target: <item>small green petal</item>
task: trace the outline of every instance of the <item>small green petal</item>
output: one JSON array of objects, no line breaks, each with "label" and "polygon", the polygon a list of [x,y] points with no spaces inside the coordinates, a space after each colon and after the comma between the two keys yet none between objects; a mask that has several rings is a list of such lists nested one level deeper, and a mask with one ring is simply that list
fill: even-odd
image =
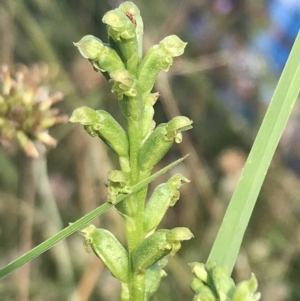
[{"label": "small green petal", "polygon": [[188,240],[194,237],[193,233],[187,228],[185,227],[177,227],[175,228],[170,230],[166,235],[167,240],[170,242],[174,242],[179,241]]},{"label": "small green petal", "polygon": [[176,57],[182,55],[187,44],[188,43],[183,42],[179,37],[175,35],[171,35],[163,39],[159,44],[160,45],[173,57]]},{"label": "small green petal", "polygon": [[96,111],[91,108],[87,107],[88,106],[84,106],[74,110],[69,120],[70,122],[75,123],[77,122],[82,124],[85,125],[91,125],[97,122],[97,118],[98,116]]},{"label": "small green petal", "polygon": [[93,60],[97,58],[100,54],[103,49],[103,45],[104,46],[101,40],[97,38],[92,35],[86,35],[78,42],[73,44],[78,48],[78,49],[83,57],[89,59]]},{"label": "small green petal", "polygon": [[130,20],[121,10],[117,9],[109,11],[104,15],[102,21],[109,26],[108,31],[109,35],[116,41],[121,39],[120,38],[126,39],[130,39],[134,37],[135,35],[135,28],[131,21]]}]

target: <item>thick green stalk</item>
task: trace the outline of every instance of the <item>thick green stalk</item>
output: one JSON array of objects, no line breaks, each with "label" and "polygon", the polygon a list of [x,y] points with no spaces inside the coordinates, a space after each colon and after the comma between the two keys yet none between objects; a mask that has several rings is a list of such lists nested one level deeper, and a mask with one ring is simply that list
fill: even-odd
[{"label": "thick green stalk", "polygon": [[139,177],[138,157],[141,144],[141,139],[139,131],[139,122],[130,118],[128,118],[128,128],[129,144],[129,148],[130,164],[131,174],[130,176],[132,184],[134,184],[138,181]]},{"label": "thick green stalk", "polygon": [[132,281],[132,295],[130,301],[140,301],[145,300],[145,274],[139,274],[135,273],[133,278]]},{"label": "thick green stalk", "polygon": [[[129,117],[127,118],[129,146],[130,166],[130,174],[131,184],[133,185],[139,181],[140,172],[138,159],[142,141],[140,127],[141,129],[141,119],[143,108],[143,103],[139,92],[136,97],[128,99],[128,109]],[[143,241],[144,237],[143,225],[144,221],[144,213],[145,193],[136,193],[131,198],[136,205],[136,212],[130,221],[126,223],[126,233],[128,244],[128,249],[130,262],[131,262],[133,250]],[[134,301],[143,300],[145,293],[145,278],[144,274],[136,274],[131,265],[129,272],[129,281],[130,300]],[[146,187],[142,190],[148,189]]]},{"label": "thick green stalk", "polygon": [[[137,235],[135,237],[137,243],[136,246],[141,243],[144,238],[144,208],[147,191],[148,187],[146,186],[135,194],[135,196],[137,203],[137,213],[135,217],[135,219],[136,233],[133,233],[133,235]],[[131,280],[131,284],[132,300],[135,301],[144,300],[145,292],[145,274],[137,274],[131,267],[131,274],[130,278]],[[130,259],[132,259],[132,254],[133,248],[129,253]],[[137,242],[137,238],[139,239]]]},{"label": "thick green stalk", "polygon": [[[139,169],[138,158],[141,145],[140,124],[139,120],[141,115],[142,108],[141,107],[142,103],[138,93],[137,97],[124,97],[124,99],[127,103],[128,116],[127,120],[128,132],[129,147],[130,169],[130,177],[131,185],[135,185],[139,180]],[[143,229],[141,226],[143,225],[141,219],[143,220],[143,208],[141,208],[140,204],[142,200],[138,200],[137,194],[134,194],[129,200],[134,203],[136,207],[132,219],[126,222],[126,231],[128,242],[129,254],[133,251],[136,246],[140,243],[143,238]]]}]

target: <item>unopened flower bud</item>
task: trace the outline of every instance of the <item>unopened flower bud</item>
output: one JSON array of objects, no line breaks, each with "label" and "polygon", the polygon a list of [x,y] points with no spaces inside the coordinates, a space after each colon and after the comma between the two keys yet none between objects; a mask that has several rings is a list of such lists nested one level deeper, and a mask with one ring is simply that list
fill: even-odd
[{"label": "unopened flower bud", "polygon": [[212,270],[210,273],[214,286],[217,291],[219,296],[220,296],[220,300],[225,301],[226,301],[228,297],[232,298],[233,293],[235,289],[235,284],[233,280],[228,274],[227,270],[225,266],[220,266],[216,265]]},{"label": "unopened flower bud", "polygon": [[154,130],[145,141],[141,149],[139,157],[140,166],[142,171],[148,170],[152,169],[154,165],[160,161],[166,153],[171,147],[174,141],[180,143],[182,139],[181,132],[187,130],[191,128],[192,121],[186,117],[182,116],[178,116],[174,118],[167,124],[161,124],[154,129]]},{"label": "unopened flower bud", "polygon": [[129,268],[128,253],[116,238],[110,231],[101,228],[97,229],[94,225],[90,225],[80,231],[80,232],[85,238],[85,243],[86,247],[90,244],[94,252],[104,263],[115,277],[122,282],[127,283],[128,281],[128,272]]},{"label": "unopened flower bud", "polygon": [[151,170],[154,166],[156,164],[160,161],[171,147],[173,143],[173,139],[168,139],[166,135],[167,134],[166,129],[167,124],[161,124],[156,127],[143,144],[140,151],[139,157],[139,161],[140,167],[142,171]]},{"label": "unopened flower bud", "polygon": [[127,16],[120,9],[116,9],[114,10],[108,11],[103,17],[102,22],[108,25],[108,31],[109,35],[116,41],[121,39],[119,38],[126,39],[130,39],[134,37],[135,35],[135,27]]},{"label": "unopened flower bud", "polygon": [[144,273],[147,269],[171,252],[173,246],[168,242],[166,238],[166,233],[170,230],[163,229],[157,231],[150,236],[145,239],[133,252],[132,257],[134,269],[137,273]]},{"label": "unopened flower bud", "polygon": [[190,268],[191,266],[191,272],[200,280],[205,283],[209,283],[210,279],[210,277],[207,271],[206,272],[205,264],[203,263],[197,262],[194,262],[189,264]]},{"label": "unopened flower bud", "polygon": [[161,221],[170,206],[174,206],[180,195],[178,190],[182,183],[190,181],[178,173],[169,179],[167,183],[160,184],[154,191],[149,200],[145,208],[144,219],[144,230],[146,234],[149,233],[155,229]]},{"label": "unopened flower bud", "polygon": [[135,97],[137,94],[136,85],[136,81],[135,79],[127,70],[123,69],[117,69],[110,73],[111,80],[110,78],[109,82],[112,84],[112,92],[116,95],[118,100],[122,100],[124,95],[131,97]]},{"label": "unopened flower bud", "polygon": [[75,110],[70,118],[70,122],[77,122],[89,127],[89,131],[94,134],[95,133],[114,151],[121,157],[128,157],[128,151],[129,147],[126,133],[122,127],[108,112],[101,110],[96,111],[88,107],[84,106]]},{"label": "unopened flower bud", "polygon": [[121,59],[115,51],[110,47],[103,44],[101,40],[91,35],[88,35],[83,37],[80,41],[74,44],[79,50],[83,57],[89,59],[94,67],[95,68],[103,72],[107,72],[109,73],[116,69],[126,69]]},{"label": "unopened flower bud", "polygon": [[168,122],[166,129],[167,133],[167,137],[170,139],[174,138],[176,143],[180,143],[182,140],[181,132],[191,129],[193,121],[188,118],[184,116],[176,116],[178,117],[174,117],[170,122]]},{"label": "unopened flower bud", "polygon": [[163,39],[159,44],[160,45],[173,57],[176,57],[182,55],[187,44],[188,43],[183,42],[179,37],[175,35],[171,35]]},{"label": "unopened flower bud", "polygon": [[137,77],[140,83],[141,87],[141,93],[150,92],[154,84],[156,79],[159,72],[163,70],[168,71],[173,62],[173,58],[182,54],[186,45],[187,44],[182,41],[176,36],[172,35],[164,39],[157,45],[152,46],[147,52],[140,65],[138,71]]},{"label": "unopened flower bud", "polygon": [[118,50],[124,63],[125,63],[127,70],[135,74],[139,59],[138,46],[135,17],[129,12],[123,12],[120,8],[110,11],[105,14],[102,20],[104,23],[108,25],[108,33],[113,41],[112,45],[114,44],[114,48]]},{"label": "unopened flower bud", "polygon": [[87,35],[82,38],[79,42],[73,44],[78,48],[78,49],[83,57],[87,59],[95,60],[96,59],[101,55],[101,51],[102,51],[104,47],[103,42],[99,39],[91,35]]},{"label": "unopened flower bud", "polygon": [[175,228],[170,230],[166,235],[167,240],[170,242],[174,242],[186,240],[189,240],[195,236],[193,234],[188,228],[184,227],[177,227]]}]

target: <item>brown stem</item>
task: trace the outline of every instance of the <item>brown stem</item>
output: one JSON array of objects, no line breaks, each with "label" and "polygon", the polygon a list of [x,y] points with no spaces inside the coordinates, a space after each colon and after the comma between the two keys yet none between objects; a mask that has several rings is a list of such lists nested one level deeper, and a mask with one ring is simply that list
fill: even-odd
[{"label": "brown stem", "polygon": [[[34,159],[28,157],[23,154],[23,175],[21,179],[22,199],[20,209],[20,227],[19,250],[19,254],[22,255],[31,249],[32,245],[32,228],[34,216],[34,212],[35,194],[36,190],[34,177],[33,168]],[[30,264],[28,263],[22,267],[18,270],[16,275],[17,279],[16,283],[17,285],[17,301],[28,301],[29,299],[30,269]]]}]

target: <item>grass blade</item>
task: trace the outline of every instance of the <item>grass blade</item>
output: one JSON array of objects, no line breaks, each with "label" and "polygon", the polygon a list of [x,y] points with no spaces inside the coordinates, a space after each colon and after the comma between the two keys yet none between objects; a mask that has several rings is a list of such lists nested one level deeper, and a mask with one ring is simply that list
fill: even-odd
[{"label": "grass blade", "polygon": [[92,220],[98,216],[102,214],[115,205],[126,199],[126,198],[135,193],[150,183],[155,179],[169,170],[187,158],[185,156],[170,164],[144,180],[132,187],[132,192],[128,194],[124,195],[118,195],[116,204],[106,203],[98,207],[78,220],[62,230],[50,238],[15,260],[0,270],[0,279],[3,278],[18,268],[46,251],[52,247],[61,240],[69,236],[80,229]]},{"label": "grass blade", "polygon": [[225,265],[228,269],[230,275],[233,268],[239,251],[244,234],[249,221],[256,201],[264,179],[280,138],[300,90],[300,32],[297,37],[279,81],[260,129],[258,133],[240,178],[225,215],[220,229],[208,259],[208,261],[214,261],[221,265]]}]

